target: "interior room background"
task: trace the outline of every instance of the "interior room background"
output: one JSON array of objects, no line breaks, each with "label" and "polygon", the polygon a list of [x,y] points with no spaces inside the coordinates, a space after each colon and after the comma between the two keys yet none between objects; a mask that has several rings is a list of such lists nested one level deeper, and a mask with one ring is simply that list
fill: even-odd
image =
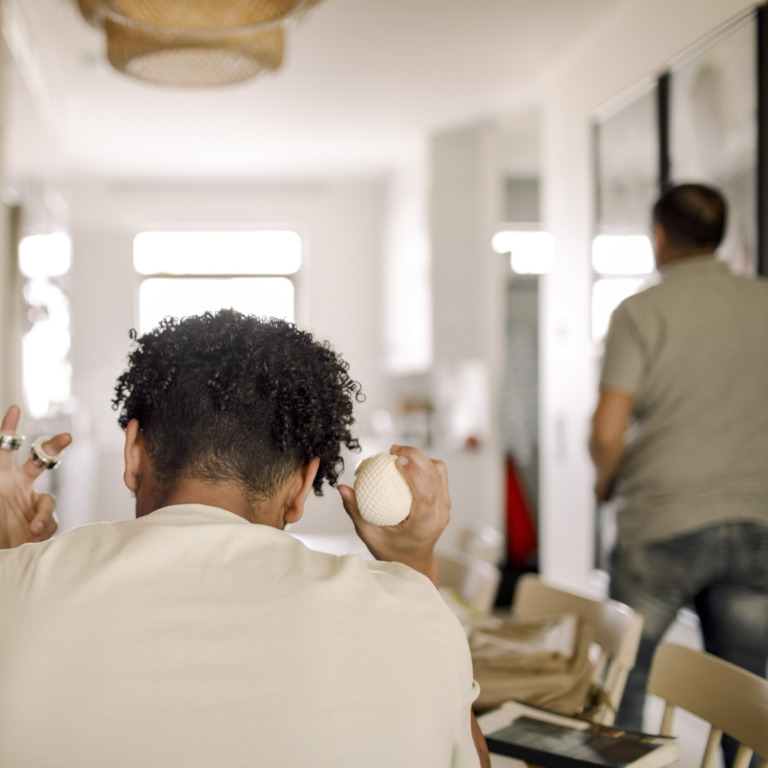
[{"label": "interior room background", "polygon": [[[66,295],[69,306],[71,390],[65,402],[31,427],[69,426],[77,441],[51,481],[59,498],[62,528],[94,520],[130,518],[133,504],[122,484],[122,437],[110,406],[112,386],[129,346],[128,330],[137,325],[137,293],[141,278],[132,265],[133,238],[147,228],[292,227],[302,236],[303,264],[295,279],[297,322],[332,342],[345,356],[368,397],[358,411],[364,456],[405,438],[448,463],[454,516],[444,542],[450,547],[462,525],[474,520],[505,529],[504,395],[508,382],[510,327],[534,338],[535,422],[529,444],[533,452],[522,468],[538,523],[538,567],[549,579],[596,592],[605,586],[595,567],[597,549],[591,467],[586,447],[589,419],[596,399],[598,347],[593,336],[591,246],[597,214],[594,125],[604,105],[667,72],[682,54],[757,6],[746,0],[620,0],[527,82],[514,83],[493,112],[429,132],[410,161],[371,176],[204,183],[193,178],[144,182],[61,175],[61,147],[6,27],[2,145],[6,206],[3,269],[0,273],[2,356],[0,399],[4,406],[22,399],[20,339],[32,322],[22,296],[14,244],[27,232],[62,230],[72,239],[72,266],[53,283]],[[554,269],[538,277],[513,276],[507,256],[493,252],[490,239],[504,225],[532,225],[551,233],[555,246]],[[302,526],[305,532],[340,533],[352,530],[333,491],[310,501]],[[22,148],[47,157],[52,173],[33,177],[14,176],[12,154]],[[23,4],[5,2],[6,19],[23,19]],[[358,456],[349,456],[344,482],[350,482]],[[121,151],[104,136],[105,151]]]}]

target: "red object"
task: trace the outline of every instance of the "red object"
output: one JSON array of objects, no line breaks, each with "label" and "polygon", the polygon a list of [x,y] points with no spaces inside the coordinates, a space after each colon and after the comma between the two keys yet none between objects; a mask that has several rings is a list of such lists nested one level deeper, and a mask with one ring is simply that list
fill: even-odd
[{"label": "red object", "polygon": [[526,497],[512,458],[508,456],[506,461],[507,519],[507,563],[514,566],[525,566],[530,555],[537,549],[537,536]]}]

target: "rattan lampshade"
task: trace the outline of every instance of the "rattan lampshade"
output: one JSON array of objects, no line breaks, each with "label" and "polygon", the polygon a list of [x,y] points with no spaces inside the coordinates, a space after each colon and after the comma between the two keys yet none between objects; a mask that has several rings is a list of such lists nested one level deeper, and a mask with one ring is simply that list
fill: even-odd
[{"label": "rattan lampshade", "polygon": [[199,35],[182,35],[178,31],[136,27],[110,18],[105,20],[108,60],[115,69],[142,80],[155,83],[182,86],[210,86],[234,83],[253,77],[263,70],[275,70],[282,64],[284,45],[284,31],[281,27]]},{"label": "rattan lampshade", "polygon": [[283,61],[285,37],[284,24],[322,0],[77,0],[81,13],[88,22],[105,30],[107,42],[107,58],[114,68],[124,73],[149,82],[182,86],[212,86],[238,82],[252,77],[264,70],[276,70]]}]

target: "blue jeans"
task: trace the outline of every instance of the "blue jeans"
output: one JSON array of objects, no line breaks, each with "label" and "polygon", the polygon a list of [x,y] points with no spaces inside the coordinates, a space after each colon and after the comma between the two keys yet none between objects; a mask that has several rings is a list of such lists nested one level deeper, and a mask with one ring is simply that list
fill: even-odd
[{"label": "blue jeans", "polygon": [[630,673],[616,722],[631,729],[643,730],[642,714],[648,675],[656,647],[682,607],[693,607],[699,616],[705,650],[764,677],[768,660],[768,526],[737,522],[727,523],[668,540],[656,542],[634,548],[618,546],[613,553],[611,567],[610,597],[625,603],[644,615],[645,621],[636,665]]}]

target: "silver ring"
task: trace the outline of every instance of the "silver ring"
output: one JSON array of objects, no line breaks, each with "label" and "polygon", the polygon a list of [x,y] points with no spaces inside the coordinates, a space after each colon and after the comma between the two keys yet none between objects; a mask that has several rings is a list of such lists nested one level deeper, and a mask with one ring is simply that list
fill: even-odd
[{"label": "silver ring", "polygon": [[42,469],[53,469],[58,465],[61,459],[62,452],[52,455],[49,454],[42,449],[42,444],[51,439],[49,436],[39,436],[33,443],[30,452],[30,457],[35,464]]},{"label": "silver ring", "polygon": [[20,448],[24,440],[24,436],[8,431],[0,431],[0,450],[16,451]]}]

